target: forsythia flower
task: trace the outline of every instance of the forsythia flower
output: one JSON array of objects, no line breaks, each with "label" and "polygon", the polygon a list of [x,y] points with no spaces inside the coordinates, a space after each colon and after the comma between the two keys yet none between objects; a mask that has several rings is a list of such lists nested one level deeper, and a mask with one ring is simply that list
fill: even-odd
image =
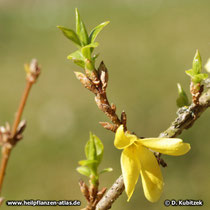
[{"label": "forsythia flower", "polygon": [[123,131],[123,124],[117,130],[115,137],[114,145],[118,149],[123,149],[121,156],[121,165],[124,182],[125,186],[125,190],[129,201],[132,195],[139,177],[139,173],[141,174],[142,184],[145,196],[150,202],[155,202],[159,199],[162,192],[163,184],[163,180],[159,164],[158,164],[157,160],[152,151],[160,152],[164,154],[177,156],[182,155],[186,153],[190,150],[190,144],[186,143],[183,143],[181,139],[175,138],[150,138],[138,139],[137,136],[128,133]]}]

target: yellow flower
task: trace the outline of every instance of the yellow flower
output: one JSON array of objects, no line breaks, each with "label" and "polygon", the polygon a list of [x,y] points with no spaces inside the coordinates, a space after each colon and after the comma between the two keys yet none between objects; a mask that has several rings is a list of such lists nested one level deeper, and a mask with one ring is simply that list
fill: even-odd
[{"label": "yellow flower", "polygon": [[162,192],[163,186],[163,180],[159,164],[158,164],[157,160],[152,151],[160,152],[164,154],[177,156],[182,155],[186,153],[190,150],[190,144],[186,143],[183,143],[181,139],[175,138],[152,138],[138,139],[137,136],[128,133],[123,131],[123,124],[117,130],[115,137],[114,145],[118,149],[123,149],[121,156],[121,165],[124,182],[125,186],[125,190],[129,201],[132,195],[139,177],[139,173],[141,174],[142,184],[144,192],[145,197],[151,202],[155,202],[159,199]]}]

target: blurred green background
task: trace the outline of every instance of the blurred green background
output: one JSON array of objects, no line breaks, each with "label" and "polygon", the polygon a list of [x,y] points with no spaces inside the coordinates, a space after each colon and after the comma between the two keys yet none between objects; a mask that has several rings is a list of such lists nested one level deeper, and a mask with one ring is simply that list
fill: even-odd
[{"label": "blurred green background", "polygon": [[[114,171],[101,176],[100,186],[109,188],[120,174],[120,151],[114,148],[113,143],[114,135],[110,132],[103,129],[97,122],[107,120],[106,116],[96,108],[93,95],[82,87],[75,77],[73,72],[82,70],[65,57],[75,50],[75,46],[63,36],[55,25],[63,25],[70,28],[75,27],[74,7],[78,8],[89,30],[103,21],[110,20],[111,22],[96,39],[100,44],[97,50],[100,54],[97,65],[103,59],[108,68],[110,77],[108,88],[108,98],[116,104],[118,113],[125,109],[128,117],[128,128],[140,136],[155,137],[169,126],[176,116],[177,81],[181,83],[185,89],[189,89],[189,77],[185,75],[184,71],[190,68],[196,49],[199,49],[204,63],[210,55],[210,0],[199,1],[193,0],[109,0],[105,1],[89,0],[17,0],[0,0],[0,93],[1,98],[0,121],[1,126],[7,121],[12,122],[25,84],[25,73],[22,65],[36,57],[42,67],[42,73],[37,84],[33,88],[26,107],[23,117],[28,123],[23,139],[13,150],[8,166],[2,194],[7,199],[23,200],[24,199],[71,200],[80,199],[84,208],[86,203],[79,190],[78,182],[81,177],[75,170],[79,160],[84,159],[84,146],[91,131],[101,138],[105,147],[104,159],[100,168],[113,167]],[[190,142],[192,149],[187,155],[179,157],[163,156],[168,165],[167,169],[162,169],[165,183],[164,191],[160,200],[154,204],[148,202],[144,197],[140,179],[131,200],[128,204],[125,193],[118,199],[112,208],[121,210],[134,209],[144,209],[151,210],[165,208],[163,203],[165,199],[202,199],[204,203],[203,209],[210,209],[210,195],[209,136],[210,110],[207,110],[191,129],[183,132],[181,136],[186,142]],[[80,209],[80,207],[58,207],[55,209]],[[184,210],[191,209],[190,207],[180,207]],[[25,207],[11,207],[18,210]]]}]

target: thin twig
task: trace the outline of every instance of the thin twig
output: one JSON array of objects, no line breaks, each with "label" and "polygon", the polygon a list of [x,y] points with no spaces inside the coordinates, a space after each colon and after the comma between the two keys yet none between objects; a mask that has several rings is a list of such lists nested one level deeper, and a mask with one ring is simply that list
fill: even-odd
[{"label": "thin twig", "polygon": [[[29,81],[27,81],[26,87],[25,87],[23,95],[21,99],[19,107],[14,121],[11,135],[11,139],[13,139],[16,133],[18,125],[19,125],[24,108],[25,105],[31,88],[33,83]],[[2,152],[2,156],[0,172],[0,195],[1,193],[2,187],[5,173],[8,161],[9,158],[11,153],[12,147],[13,146],[8,143],[7,145],[3,146],[4,150]]]},{"label": "thin twig", "polygon": [[12,149],[15,145],[22,137],[22,133],[25,127],[25,122],[23,122],[23,124],[20,123],[21,117],[23,113],[25,105],[29,95],[32,86],[36,81],[40,73],[40,69],[36,60],[35,59],[31,62],[30,66],[25,66],[27,71],[26,80],[27,82],[22,96],[18,110],[15,117],[12,129],[12,131],[11,132],[9,127],[8,131],[7,136],[2,144],[2,156],[0,170],[0,193],[1,195],[2,187],[3,183],[7,166],[8,162],[11,152]]},{"label": "thin twig", "polygon": [[20,103],[18,110],[16,114],[16,115],[13,125],[12,129],[12,133],[11,136],[14,137],[16,133],[17,128],[20,122],[21,118],[26,102],[32,86],[34,84],[30,81],[27,81],[26,86],[23,93]]},{"label": "thin twig", "polygon": [[[116,113],[116,107],[114,104],[110,104],[107,97],[106,90],[108,82],[108,71],[102,60],[97,71],[96,69],[91,77],[90,73],[86,75],[80,72],[75,72],[75,74],[77,78],[82,84],[87,89],[95,94],[95,101],[99,109],[104,112],[106,116],[110,119],[113,124],[104,122],[100,124],[105,128],[114,132],[116,131],[120,124],[125,124],[126,120],[126,116],[124,112],[123,115],[123,122],[121,121]],[[92,80],[90,80],[94,77],[97,81],[97,83]]]},{"label": "thin twig", "polygon": [[0,193],[1,193],[3,182],[6,169],[9,157],[10,157],[11,151],[11,147],[4,147],[4,151],[2,153],[2,157],[0,171]]}]

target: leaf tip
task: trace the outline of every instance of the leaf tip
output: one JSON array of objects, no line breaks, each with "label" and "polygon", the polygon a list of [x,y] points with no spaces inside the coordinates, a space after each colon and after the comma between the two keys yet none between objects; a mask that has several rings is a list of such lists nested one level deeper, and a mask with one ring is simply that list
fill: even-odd
[{"label": "leaf tip", "polygon": [[57,25],[56,28],[60,29],[62,31],[64,27],[59,25]]},{"label": "leaf tip", "polygon": [[79,12],[78,13],[78,8],[75,8],[75,13],[78,14]]},{"label": "leaf tip", "polygon": [[73,56],[69,55],[68,54],[67,59],[71,60],[73,58],[71,57]]},{"label": "leaf tip", "polygon": [[178,93],[182,92],[182,88],[180,83],[177,83],[178,92],[180,92]]},{"label": "leaf tip", "polygon": [[106,21],[105,20],[104,25],[108,25],[110,22],[111,21]]}]

